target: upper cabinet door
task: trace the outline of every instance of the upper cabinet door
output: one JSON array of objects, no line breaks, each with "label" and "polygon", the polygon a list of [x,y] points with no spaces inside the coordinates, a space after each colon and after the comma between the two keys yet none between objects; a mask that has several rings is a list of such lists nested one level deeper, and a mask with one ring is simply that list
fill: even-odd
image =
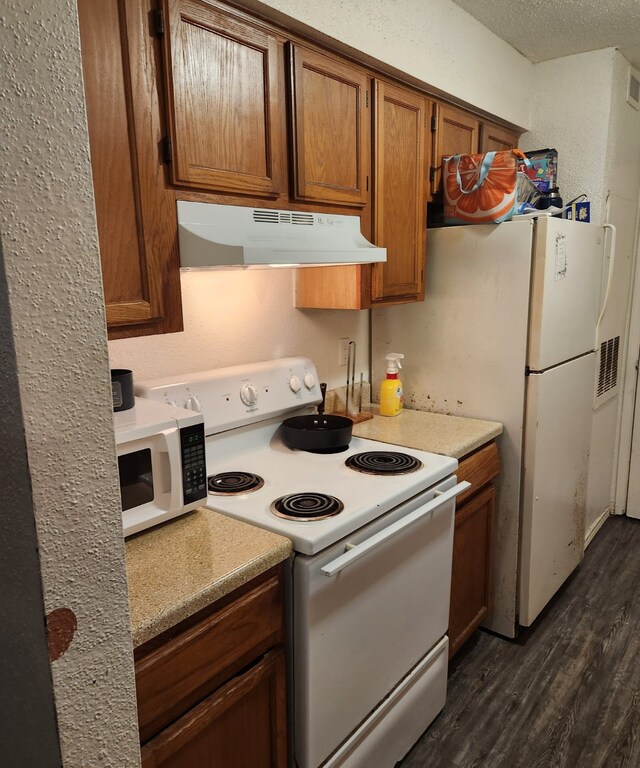
[{"label": "upper cabinet door", "polygon": [[78,0],[84,84],[106,315],[110,338],[179,331],[183,328],[176,232],[177,227],[174,195],[164,183],[164,168],[157,148],[163,134],[156,68],[158,51],[148,32],[148,19],[143,4],[132,0]]},{"label": "upper cabinet door", "polygon": [[434,195],[440,190],[442,161],[443,157],[459,154],[474,154],[478,152],[479,144],[480,121],[470,114],[447,104],[436,104],[435,109],[435,135],[431,181],[432,186],[431,190]]},{"label": "upper cabinet door", "polygon": [[369,169],[369,129],[367,97],[368,79],[365,73],[347,63],[343,63],[290,43],[291,99],[293,146],[294,195],[297,199],[360,207],[366,206],[368,195],[367,185]]},{"label": "upper cabinet door", "polygon": [[426,211],[425,181],[428,164],[425,160],[426,129],[428,102],[424,97],[406,89],[378,81],[376,85],[374,141],[375,152],[374,243],[387,248],[387,263],[373,265],[372,278],[372,301],[424,299],[424,285],[423,278],[425,258]]},{"label": "upper cabinet door", "polygon": [[280,93],[278,73],[278,44],[275,37],[239,19],[219,11],[203,0],[164,0],[165,28],[165,69],[172,157],[171,170],[173,184],[207,190],[276,198],[282,190],[282,135]]},{"label": "upper cabinet door", "polygon": [[481,139],[481,152],[484,153],[490,151],[500,151],[515,148],[517,148],[519,138],[518,134],[503,127],[489,122],[483,122],[481,129],[482,138]]}]

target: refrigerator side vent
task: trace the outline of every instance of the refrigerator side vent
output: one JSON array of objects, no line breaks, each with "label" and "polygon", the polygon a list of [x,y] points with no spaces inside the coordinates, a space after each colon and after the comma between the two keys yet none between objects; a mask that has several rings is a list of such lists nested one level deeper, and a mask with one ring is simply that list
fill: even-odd
[{"label": "refrigerator side vent", "polygon": [[599,358],[598,374],[596,396],[596,404],[600,403],[605,394],[611,393],[606,399],[614,394],[613,390],[617,387],[618,381],[618,365],[619,357],[620,335],[600,343]]}]

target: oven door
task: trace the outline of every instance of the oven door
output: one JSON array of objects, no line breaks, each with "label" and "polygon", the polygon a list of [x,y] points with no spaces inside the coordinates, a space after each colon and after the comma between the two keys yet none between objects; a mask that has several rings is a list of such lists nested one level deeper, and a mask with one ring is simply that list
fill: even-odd
[{"label": "oven door", "polygon": [[455,496],[468,486],[451,477],[381,517],[340,542],[315,555],[295,557],[293,579],[293,605],[294,751],[299,768],[318,768],[376,708],[445,635],[448,623],[455,503]]}]

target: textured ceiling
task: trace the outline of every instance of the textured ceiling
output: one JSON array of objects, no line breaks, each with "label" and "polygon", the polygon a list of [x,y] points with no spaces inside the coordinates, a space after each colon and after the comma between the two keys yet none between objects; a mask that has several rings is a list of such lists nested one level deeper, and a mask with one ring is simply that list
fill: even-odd
[{"label": "textured ceiling", "polygon": [[539,62],[567,55],[609,47],[617,47],[636,69],[640,69],[640,0],[525,0],[453,0],[462,8],[533,62]]}]

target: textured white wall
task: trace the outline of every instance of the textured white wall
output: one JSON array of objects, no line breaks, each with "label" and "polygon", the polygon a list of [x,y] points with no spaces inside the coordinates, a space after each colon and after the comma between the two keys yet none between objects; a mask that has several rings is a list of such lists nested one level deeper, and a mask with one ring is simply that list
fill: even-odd
[{"label": "textured white wall", "polygon": [[295,355],[307,356],[315,362],[320,376],[331,388],[345,384],[346,367],[338,365],[338,346],[340,337],[348,337],[357,343],[357,372],[363,371],[367,380],[369,365],[369,336],[368,311],[302,310],[294,309],[293,270],[289,269],[244,270],[185,272],[181,276],[184,324],[184,333],[118,340],[109,343],[111,367],[131,368],[137,380],[223,367]]},{"label": "textured white wall", "polygon": [[315,29],[468,103],[522,127],[529,127],[529,102],[534,66],[513,48],[495,35],[450,0],[401,0],[324,0],[320,3],[301,0],[241,0],[242,4],[253,8],[266,5],[300,21]]},{"label": "textured white wall", "polygon": [[3,130],[0,163],[0,227],[12,318],[14,340],[46,612],[65,607],[75,613],[78,628],[68,650],[51,665],[63,764],[73,768],[95,765],[119,767],[139,765],[133,668],[112,418],[104,313],[82,84],[75,1],[71,0],[6,0],[0,20],[0,113]]},{"label": "textured white wall", "polygon": [[561,196],[567,201],[582,193],[587,193],[591,202],[591,221],[599,223],[604,220],[605,179],[607,147],[609,131],[611,94],[615,49],[610,48],[564,57],[535,65],[534,85],[530,92],[531,104],[531,131],[521,137],[519,146],[526,151],[554,146],[558,151],[558,177]]},{"label": "textured white wall", "polygon": [[627,103],[626,99],[629,62],[616,50],[613,58],[609,137],[607,143],[605,187],[612,195],[637,203],[640,180],[640,112]]},{"label": "textured white wall", "polygon": [[[611,121],[608,144],[605,183],[608,194],[608,221],[617,227],[616,264],[610,302],[602,323],[601,339],[608,339],[620,333],[623,338],[628,337],[630,363],[620,368],[620,391],[618,397],[613,401],[620,420],[612,437],[604,438],[605,430],[610,433],[605,414],[598,412],[594,424],[594,438],[592,445],[590,482],[594,483],[592,516],[605,503],[615,499],[616,513],[625,512],[636,379],[634,363],[638,356],[639,330],[627,324],[631,309],[633,277],[637,258],[637,223],[640,188],[640,113],[626,102],[627,79],[629,64],[620,53],[615,52],[611,101]],[[605,484],[614,474],[611,489]],[[613,413],[608,419],[616,422]],[[627,344],[622,348],[627,352]]]}]

